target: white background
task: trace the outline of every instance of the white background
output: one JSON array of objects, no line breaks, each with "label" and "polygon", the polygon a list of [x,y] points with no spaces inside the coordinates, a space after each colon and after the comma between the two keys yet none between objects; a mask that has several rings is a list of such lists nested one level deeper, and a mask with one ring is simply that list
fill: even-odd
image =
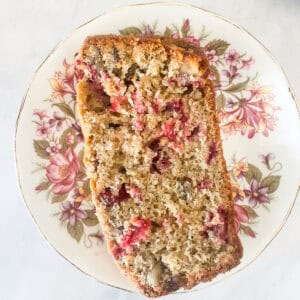
[{"label": "white background", "polygon": [[[19,194],[15,172],[13,143],[15,124],[18,109],[27,86],[34,72],[53,47],[73,29],[102,12],[133,1],[69,0],[49,0],[45,1],[29,0],[0,0],[0,124],[0,206],[1,210],[0,225],[0,299],[43,299],[47,300],[74,299],[120,300],[145,299],[137,294],[126,293],[100,284],[80,272],[58,255],[41,236],[32,221]],[[300,277],[300,217],[300,204],[298,200],[286,225],[277,237],[262,255],[245,270],[222,282],[198,292],[190,294],[171,296],[163,299],[228,299],[232,300],[255,299],[300,299],[299,281]],[[202,1],[186,1],[223,15],[246,28],[260,40],[273,53],[285,70],[296,93],[296,97],[300,98],[300,64],[299,60],[300,38],[299,34],[300,24],[300,0],[225,0],[204,0]]]}]

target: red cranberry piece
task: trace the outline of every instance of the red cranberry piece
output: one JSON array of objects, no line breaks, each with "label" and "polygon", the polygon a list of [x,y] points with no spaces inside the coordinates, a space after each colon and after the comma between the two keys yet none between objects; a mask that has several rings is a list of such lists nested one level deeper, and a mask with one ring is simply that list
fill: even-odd
[{"label": "red cranberry piece", "polygon": [[167,102],[165,110],[168,111],[176,111],[176,112],[181,114],[180,120],[183,122],[186,122],[188,119],[187,115],[185,113],[184,108],[184,104],[182,100],[181,99],[179,100],[175,100],[172,102]]},{"label": "red cranberry piece", "polygon": [[167,79],[167,82],[168,84],[177,83],[177,81],[178,81],[176,77],[171,77]]},{"label": "red cranberry piece", "polygon": [[199,88],[203,87],[203,82],[201,81],[193,81],[192,84],[193,86]]},{"label": "red cranberry piece", "polygon": [[220,220],[223,222],[226,222],[227,221],[227,217],[228,217],[227,213],[223,208],[219,207],[217,212],[218,212]]},{"label": "red cranberry piece", "polygon": [[171,141],[173,141],[175,138],[176,137],[175,130],[174,125],[175,127],[175,120],[173,119],[166,121],[162,124],[162,130],[164,135]]},{"label": "red cranberry piece", "polygon": [[219,219],[221,223],[220,224],[212,225],[208,226],[207,230],[209,230],[213,232],[215,236],[219,238],[221,240],[225,241],[227,237],[228,229],[228,215],[226,211],[222,208],[218,208]]},{"label": "red cranberry piece", "polygon": [[111,250],[112,254],[115,259],[117,259],[121,256],[126,255],[126,250],[122,248],[116,243],[115,244]]},{"label": "red cranberry piece", "polygon": [[205,231],[200,231],[200,236],[201,236],[206,239],[208,239],[209,236],[207,230],[203,230]]},{"label": "red cranberry piece", "polygon": [[157,163],[156,163],[159,170],[164,170],[170,167],[171,165],[170,160],[169,162],[169,157],[165,154],[164,154],[158,159]]},{"label": "red cranberry piece", "polygon": [[211,222],[214,216],[215,215],[211,212],[209,212],[208,217],[208,222]]},{"label": "red cranberry piece", "polygon": [[168,102],[166,105],[166,106],[165,110],[168,111],[173,111],[173,110],[177,112],[181,112],[183,104],[182,100],[175,100],[172,102]]},{"label": "red cranberry piece", "polygon": [[209,146],[208,153],[209,151],[208,156],[206,161],[208,165],[209,163],[210,165],[210,163],[212,160],[213,159],[216,157],[218,152],[217,149],[216,143],[212,142]]},{"label": "red cranberry piece", "polygon": [[197,187],[198,191],[201,191],[205,189],[208,189],[212,187],[212,181],[209,179],[204,179],[199,182],[197,182]]},{"label": "red cranberry piece", "polygon": [[166,290],[166,291],[170,293],[171,292],[173,292],[177,290],[180,286],[178,282],[179,281],[174,278],[172,278],[172,279],[166,282],[164,286],[164,287]]},{"label": "red cranberry piece", "polygon": [[121,108],[122,103],[123,104],[125,104],[129,101],[128,100],[126,96],[119,95],[117,96],[111,96],[110,100],[112,109],[115,112],[120,112]]},{"label": "red cranberry piece", "polygon": [[99,197],[102,202],[107,205],[111,204],[115,202],[116,202],[115,197],[112,193],[110,188],[105,188],[104,191],[99,194]]},{"label": "red cranberry piece", "polygon": [[134,244],[138,243],[146,239],[149,233],[151,224],[150,219],[144,219],[137,217],[134,222],[135,224],[132,229],[131,229],[125,234],[121,240],[120,246],[125,249],[130,247]]},{"label": "red cranberry piece", "polygon": [[157,103],[151,103],[152,108],[155,113],[159,113],[159,104]]},{"label": "red cranberry piece", "polygon": [[134,186],[130,186],[132,187],[128,188],[128,190],[127,190],[130,195],[132,198],[136,198],[140,200],[142,200],[142,195],[141,191],[138,187]]},{"label": "red cranberry piece", "polygon": [[152,173],[152,174],[156,172],[156,173],[161,174],[160,170],[158,169],[155,163],[151,163],[153,164],[150,166],[150,173]]},{"label": "red cranberry piece", "polygon": [[177,152],[178,154],[182,154],[184,152],[184,148],[182,144],[174,142],[173,141],[172,146],[173,150]]},{"label": "red cranberry piece", "polygon": [[91,87],[94,91],[98,92],[99,91],[103,91],[103,87],[101,83],[97,82],[92,82]]},{"label": "red cranberry piece", "polygon": [[199,126],[196,126],[187,137],[188,140],[192,140],[193,137],[197,135],[198,135],[199,131],[200,131]]},{"label": "red cranberry piece", "polygon": [[122,184],[122,185],[117,196],[119,202],[121,202],[129,199],[130,197],[131,196],[127,193],[125,185],[126,184]]},{"label": "red cranberry piece", "polygon": [[152,164],[150,168],[150,172],[152,173],[156,172],[160,174],[165,170],[171,166],[171,162],[169,161],[169,157],[164,153],[162,151],[158,151],[157,155],[153,158]]},{"label": "red cranberry piece", "polygon": [[133,124],[132,122],[134,128],[139,131],[143,131],[145,127],[145,125],[143,121],[138,119],[133,120]]},{"label": "red cranberry piece", "polygon": [[122,184],[122,185],[117,195],[114,195],[111,190],[110,188],[105,188],[104,191],[99,194],[99,197],[102,203],[106,204],[104,205],[109,205],[118,204],[129,199],[130,197],[126,190],[125,184]]},{"label": "red cranberry piece", "polygon": [[219,224],[214,226],[213,228],[213,232],[215,236],[216,236],[220,239],[225,241],[227,237],[227,229],[228,225],[227,223],[227,219],[225,219],[223,224]]},{"label": "red cranberry piece", "polygon": [[152,151],[157,152],[159,149],[160,144],[160,140],[158,138],[156,139],[151,140],[148,144],[148,146]]},{"label": "red cranberry piece", "polygon": [[210,224],[210,222],[214,219],[214,215],[215,216],[213,212],[209,212],[208,215],[208,220],[207,218],[208,225],[204,225],[204,230],[200,232],[200,235],[204,237],[204,238],[208,238],[209,236],[208,232],[212,232],[214,236],[223,241],[226,241],[228,234],[228,213],[222,208],[218,208],[217,212],[220,223],[218,224]]},{"label": "red cranberry piece", "polygon": [[135,92],[132,92],[132,98],[134,106],[134,108],[137,112],[142,114],[145,113],[145,107],[143,103],[139,97],[138,98],[137,91],[133,91]]}]

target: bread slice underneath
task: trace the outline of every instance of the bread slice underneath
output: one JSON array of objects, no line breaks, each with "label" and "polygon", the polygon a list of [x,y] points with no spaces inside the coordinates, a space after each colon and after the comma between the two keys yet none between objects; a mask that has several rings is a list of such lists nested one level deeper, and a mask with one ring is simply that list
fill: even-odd
[{"label": "bread slice underneath", "polygon": [[156,37],[110,36],[88,36],[81,49],[78,67],[85,74],[77,87],[77,98],[81,124],[85,139],[85,162],[90,179],[93,201],[108,244],[108,248],[117,264],[145,295],[154,297],[169,293],[181,288],[189,289],[198,283],[208,281],[220,273],[225,272],[237,265],[242,255],[242,246],[234,228],[234,213],[230,182],[223,155],[212,85],[209,79],[209,67],[205,56],[200,49],[181,41]]}]

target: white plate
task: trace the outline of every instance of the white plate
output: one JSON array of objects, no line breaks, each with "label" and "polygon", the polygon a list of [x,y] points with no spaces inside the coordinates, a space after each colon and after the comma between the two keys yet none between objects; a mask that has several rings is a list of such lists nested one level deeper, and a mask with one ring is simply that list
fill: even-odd
[{"label": "white plate", "polygon": [[[74,31],[53,50],[37,71],[24,99],[17,122],[16,139],[16,156],[20,187],[24,198],[32,216],[44,236],[59,253],[81,270],[104,283],[128,290],[136,290],[120,273],[107,252],[103,238],[89,198],[88,181],[85,176],[81,160],[82,150],[81,133],[75,110],[75,85],[79,74],[74,74],[74,56],[87,35],[131,32],[141,34],[161,33],[172,34],[174,38],[181,36],[205,48],[212,65],[212,77],[217,83],[217,101],[224,144],[226,160],[235,185],[236,211],[236,226],[244,247],[244,254],[241,264],[227,274],[219,275],[213,282],[217,281],[239,271],[255,259],[273,239],[286,221],[295,200],[300,178],[300,140],[299,117],[294,99],[283,71],[263,46],[246,31],[219,16],[192,6],[167,3],[155,3],[128,6],[116,9],[89,22]],[[196,290],[211,283],[195,286]]]}]

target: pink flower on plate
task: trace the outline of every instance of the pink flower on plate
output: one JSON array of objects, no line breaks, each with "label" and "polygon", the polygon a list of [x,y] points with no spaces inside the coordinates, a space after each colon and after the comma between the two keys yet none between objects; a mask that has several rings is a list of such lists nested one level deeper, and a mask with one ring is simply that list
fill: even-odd
[{"label": "pink flower on plate", "polygon": [[251,65],[255,63],[255,60],[251,57],[248,59],[242,60],[242,67],[240,68],[245,68],[247,70],[249,69]]},{"label": "pink flower on plate", "polygon": [[143,35],[151,35],[155,34],[154,28],[150,28],[152,27],[149,25],[145,25],[143,29]]},{"label": "pink flower on plate", "polygon": [[75,129],[76,133],[77,131],[77,137],[79,142],[83,142],[84,141],[84,137],[82,131],[82,130],[79,124],[77,122],[73,124],[72,123],[72,128]]},{"label": "pink flower on plate", "polygon": [[240,61],[240,54],[236,51],[233,49],[229,50],[231,51],[226,52],[224,56],[225,60],[226,63],[231,66],[236,66]]},{"label": "pink flower on plate", "polygon": [[218,60],[218,56],[216,54],[216,50],[213,49],[211,50],[206,51],[206,54],[207,58],[211,64],[215,64]]},{"label": "pink flower on plate", "polygon": [[65,69],[65,81],[67,82],[71,80],[73,80],[74,74],[74,66],[72,65],[67,63],[66,59],[63,60],[63,65]]},{"label": "pink flower on plate", "polygon": [[171,37],[175,39],[180,39],[180,36],[178,32],[176,32],[172,34]]},{"label": "pink flower on plate", "polygon": [[76,188],[75,187],[73,196],[74,202],[76,202],[89,201],[90,199],[90,194],[86,195],[84,190],[82,186]]},{"label": "pink flower on plate", "polygon": [[53,97],[58,99],[63,100],[64,96],[69,93],[70,93],[67,89],[66,85],[64,81],[64,77],[62,73],[60,72],[56,72],[54,77],[49,80],[53,90]]},{"label": "pink flower on plate", "polygon": [[[234,207],[235,215],[234,220],[235,228],[237,233],[240,231],[242,223],[248,223],[250,220],[249,215],[245,208],[237,204],[235,204]],[[248,226],[245,226],[244,228],[244,232],[246,228],[246,234],[253,238],[257,237],[256,236],[255,232]]]},{"label": "pink flower on plate", "polygon": [[[258,83],[259,82],[254,82],[249,86],[248,90],[250,93],[250,97],[254,97],[258,99],[259,100],[264,100],[263,102],[267,104],[269,104],[268,102],[272,101],[274,99],[274,95],[271,90],[271,89],[266,86],[263,86]],[[273,111],[268,111],[268,113],[272,112]],[[276,109],[279,109],[277,106]]]},{"label": "pink flower on plate", "polygon": [[69,87],[72,91],[72,92],[75,96],[76,90],[75,92],[74,82],[74,78],[75,74],[74,65],[68,64],[66,60],[64,58],[63,65],[65,68],[65,76],[64,81]]},{"label": "pink flower on plate", "polygon": [[65,138],[65,140],[66,144],[71,145],[74,143],[74,135],[72,133],[68,132]]},{"label": "pink flower on plate", "polygon": [[60,216],[60,220],[63,221],[68,220],[69,224],[73,226],[74,227],[76,223],[77,220],[84,219],[88,216],[86,212],[80,209],[81,204],[80,202],[76,202],[72,203],[69,201],[64,201],[62,204],[63,210]]},{"label": "pink flower on plate", "polygon": [[46,110],[43,110],[35,109],[33,113],[33,115],[35,115],[40,119],[38,120],[42,120],[47,117]]},{"label": "pink flower on plate", "polygon": [[235,202],[238,201],[243,201],[243,200],[245,197],[245,193],[240,187],[237,183],[233,182],[231,183],[232,187],[232,196]]},{"label": "pink flower on plate", "polygon": [[54,154],[50,159],[50,163],[46,169],[46,175],[49,181],[54,184],[51,190],[55,194],[64,194],[70,191],[74,186],[76,179],[78,173],[80,168],[80,163],[78,158],[73,149],[69,147],[65,154],[59,153]]},{"label": "pink flower on plate", "polygon": [[250,189],[248,190],[246,189],[244,190],[245,194],[248,198],[250,203],[254,206],[258,204],[258,203],[262,204],[265,203],[269,203],[270,201],[269,197],[267,196],[268,188],[269,187],[261,187],[256,179],[252,179],[250,183]]},{"label": "pink flower on plate", "polygon": [[60,113],[56,111],[53,114],[52,118],[49,119],[49,123],[50,127],[55,127],[58,131],[62,128],[63,122],[65,119],[65,117]]},{"label": "pink flower on plate", "polygon": [[260,155],[261,161],[262,163],[266,165],[269,170],[270,168],[270,162],[273,158],[274,160],[274,155],[271,153],[269,153],[265,155],[264,154]]},{"label": "pink flower on plate", "polygon": [[189,30],[190,28],[190,21],[187,17],[186,19],[184,19],[182,27],[184,28],[182,29]]},{"label": "pink flower on plate", "polygon": [[211,80],[216,80],[216,77],[214,73],[210,72],[208,75],[208,78]]},{"label": "pink flower on plate", "polygon": [[194,44],[198,46],[200,46],[200,40],[193,36],[187,36],[183,38],[185,39],[184,40],[190,43]]},{"label": "pink flower on plate", "polygon": [[233,170],[233,174],[235,178],[240,178],[245,176],[248,170],[248,167],[246,163],[241,160],[242,161],[237,162],[234,167]]},{"label": "pink flower on plate", "polygon": [[82,65],[84,64],[78,59],[76,59],[74,67],[74,74],[76,82],[77,82],[83,78],[84,76],[84,71]]},{"label": "pink flower on plate", "polygon": [[50,155],[54,155],[54,154],[59,152],[59,150],[63,147],[60,144],[55,142],[56,141],[52,141],[48,144],[50,145],[46,148],[46,150]]},{"label": "pink flower on plate", "polygon": [[239,232],[241,225],[241,223],[244,223],[249,222],[249,216],[246,210],[241,206],[237,204],[235,204],[234,207],[235,216],[234,220],[236,232]]},{"label": "pink flower on plate", "polygon": [[49,123],[48,123],[44,121],[42,121],[37,127],[36,132],[38,136],[45,137],[51,132],[51,129]]},{"label": "pink flower on plate", "polygon": [[232,81],[237,78],[240,78],[241,76],[242,75],[238,72],[238,68],[234,65],[230,65],[229,70],[222,70],[222,74],[226,77],[231,81]]},{"label": "pink flower on plate", "polygon": [[281,108],[272,105],[273,95],[268,88],[257,85],[253,85],[247,90],[246,90],[243,97],[234,96],[236,98],[230,98],[225,107],[221,110],[220,117],[222,124],[222,128],[225,132],[230,133],[239,132],[243,135],[248,132],[248,138],[252,138],[257,133],[261,133],[267,137],[270,131],[273,131],[276,124],[277,119],[275,116],[275,112]]},{"label": "pink flower on plate", "polygon": [[241,131],[243,135],[244,135],[248,127],[245,121],[242,122],[240,119],[236,118],[231,119],[233,120],[229,120],[229,117],[227,113],[222,111],[221,111],[220,115],[220,119],[224,121],[226,121],[226,123],[222,124],[222,131],[227,134],[230,135],[234,134]]},{"label": "pink flower on plate", "polygon": [[96,233],[90,234],[90,236],[96,238],[97,242],[100,244],[102,244],[104,241],[104,235],[98,230]]}]

